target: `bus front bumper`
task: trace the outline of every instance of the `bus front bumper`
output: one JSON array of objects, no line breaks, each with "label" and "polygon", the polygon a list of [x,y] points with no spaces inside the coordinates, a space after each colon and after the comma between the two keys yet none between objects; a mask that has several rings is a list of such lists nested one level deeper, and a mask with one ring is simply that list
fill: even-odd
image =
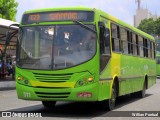
[{"label": "bus front bumper", "polygon": [[92,85],[83,86],[75,88],[45,88],[43,87],[39,88],[27,86],[20,84],[17,82],[16,81],[16,86],[17,94],[19,99],[29,100],[44,101],[97,101],[98,99],[98,82],[91,84]]}]

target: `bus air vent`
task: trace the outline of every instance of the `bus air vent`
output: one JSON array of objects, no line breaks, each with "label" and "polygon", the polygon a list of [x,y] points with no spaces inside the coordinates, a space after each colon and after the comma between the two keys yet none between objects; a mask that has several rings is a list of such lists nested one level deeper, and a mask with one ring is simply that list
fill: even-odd
[{"label": "bus air vent", "polygon": [[65,98],[69,97],[70,93],[70,92],[56,93],[57,92],[52,93],[54,92],[34,92],[36,93],[38,97],[43,98]]},{"label": "bus air vent", "polygon": [[65,82],[69,80],[70,80],[70,79],[72,75],[73,74],[47,74],[33,73],[36,79],[42,82]]}]

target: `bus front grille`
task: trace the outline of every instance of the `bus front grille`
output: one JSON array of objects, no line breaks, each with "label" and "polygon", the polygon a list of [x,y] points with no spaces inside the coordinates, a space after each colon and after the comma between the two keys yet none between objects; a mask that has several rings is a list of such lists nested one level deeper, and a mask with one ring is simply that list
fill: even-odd
[{"label": "bus front grille", "polygon": [[59,93],[55,93],[54,91],[54,93],[50,92],[35,92],[38,97],[43,98],[65,98],[69,97],[70,93],[70,92]]},{"label": "bus front grille", "polygon": [[65,82],[69,80],[70,80],[70,79],[72,75],[73,74],[47,74],[33,73],[36,79],[42,82]]}]

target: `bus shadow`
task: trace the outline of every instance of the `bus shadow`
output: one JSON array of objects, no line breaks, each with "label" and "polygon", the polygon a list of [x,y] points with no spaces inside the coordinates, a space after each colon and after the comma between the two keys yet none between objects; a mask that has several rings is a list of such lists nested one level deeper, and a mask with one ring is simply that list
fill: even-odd
[{"label": "bus shadow", "polygon": [[129,94],[130,95],[126,95],[118,97],[117,100],[116,107],[117,109],[129,104],[137,101],[142,99],[146,99],[146,98],[151,96],[153,94],[145,94],[147,95],[143,98],[140,98],[133,96]]},{"label": "bus shadow", "polygon": [[56,108],[46,108],[41,105],[37,105],[31,106],[20,108],[8,110],[10,112],[21,112],[19,113],[23,112],[36,113],[41,113],[43,117],[56,117],[67,118],[65,117],[70,118],[78,118],[76,117],[81,118],[90,118],[100,116],[106,113],[108,111],[103,111],[99,109],[97,109],[97,104],[96,102],[90,103],[92,102],[68,102],[60,103],[60,102],[54,107]]},{"label": "bus shadow", "polygon": [[[112,111],[108,111],[102,110],[100,109],[99,104],[98,102],[61,102],[63,103],[59,102],[58,103],[55,107],[56,108],[46,108],[41,105],[42,104],[26,107],[20,108],[8,110],[8,111],[17,112],[22,112],[37,113],[41,113],[43,117],[51,117],[72,118],[92,118],[96,117],[105,116],[107,117]],[[142,99],[138,98],[132,98],[131,96],[127,95],[125,96],[119,97],[117,100],[117,104],[115,110],[129,104]],[[146,97],[144,99],[152,95],[153,94],[146,94]]]}]

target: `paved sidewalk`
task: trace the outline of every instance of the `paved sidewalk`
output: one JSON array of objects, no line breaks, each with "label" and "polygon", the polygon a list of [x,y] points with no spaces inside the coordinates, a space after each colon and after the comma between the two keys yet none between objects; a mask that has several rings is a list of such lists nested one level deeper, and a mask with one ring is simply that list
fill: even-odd
[{"label": "paved sidewalk", "polygon": [[6,90],[15,89],[15,81],[12,77],[8,76],[7,75],[6,79],[2,80],[0,78],[0,90]]}]

